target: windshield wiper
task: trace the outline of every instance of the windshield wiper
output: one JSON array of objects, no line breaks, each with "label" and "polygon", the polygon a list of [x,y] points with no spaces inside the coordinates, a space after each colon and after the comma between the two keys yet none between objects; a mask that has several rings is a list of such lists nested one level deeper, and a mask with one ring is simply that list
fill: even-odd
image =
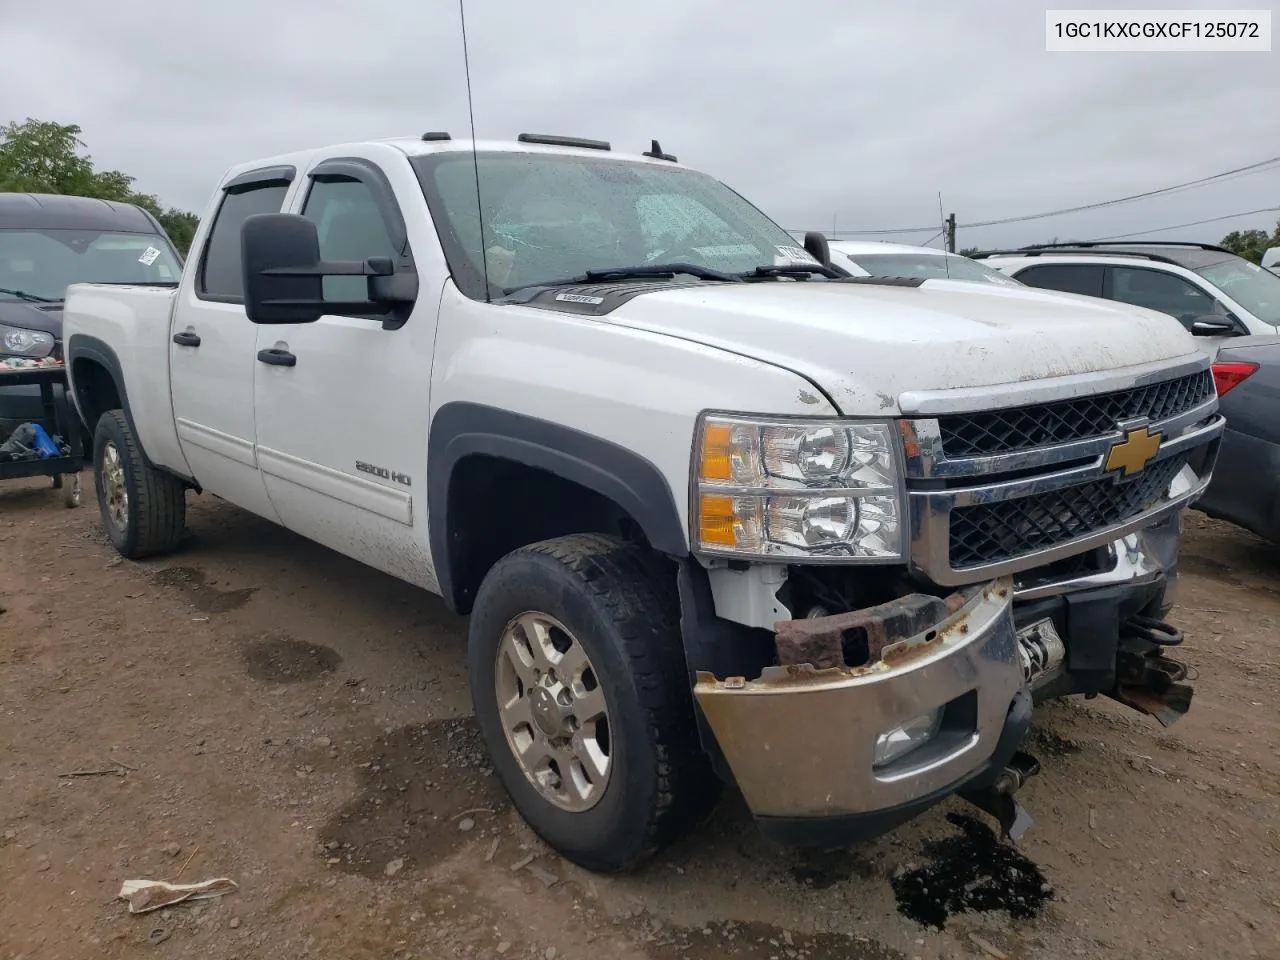
[{"label": "windshield wiper", "polygon": [[756,278],[772,278],[794,276],[805,276],[817,274],[832,279],[842,279],[848,275],[832,267],[817,263],[813,264],[794,264],[758,266],[752,270],[736,275],[743,279]]},{"label": "windshield wiper", "polygon": [[0,294],[7,294],[29,302],[54,303],[63,302],[61,298],[48,298],[28,293],[24,291],[20,290],[0,287]]},{"label": "windshield wiper", "polygon": [[523,285],[505,290],[507,296],[524,289],[566,286],[596,282],[608,282],[629,279],[673,279],[676,275],[685,274],[699,279],[726,282],[743,282],[743,276],[683,262],[662,263],[589,270],[578,276],[552,281],[545,281]]}]

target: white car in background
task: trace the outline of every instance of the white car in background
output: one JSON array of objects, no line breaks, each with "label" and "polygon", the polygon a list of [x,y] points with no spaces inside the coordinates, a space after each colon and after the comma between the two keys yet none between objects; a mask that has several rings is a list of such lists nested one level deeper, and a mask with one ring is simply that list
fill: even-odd
[{"label": "white car in background", "polygon": [[1000,272],[961,255],[947,252],[935,248],[874,241],[831,241],[829,245],[832,263],[854,276],[886,278],[950,279],[996,283],[1008,286],[1023,286],[1020,282]]},{"label": "white car in background", "polygon": [[1261,266],[1269,270],[1273,273],[1280,275],[1280,246],[1274,246],[1265,251],[1261,260]]}]

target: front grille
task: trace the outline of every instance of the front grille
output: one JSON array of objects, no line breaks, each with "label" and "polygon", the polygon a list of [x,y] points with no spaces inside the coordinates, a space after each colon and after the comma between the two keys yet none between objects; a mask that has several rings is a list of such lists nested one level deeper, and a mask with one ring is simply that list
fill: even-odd
[{"label": "front grille", "polygon": [[1009,560],[1042,549],[1048,548],[1123,523],[1157,503],[1166,493],[1173,479],[1187,462],[1187,456],[1175,456],[1155,464],[1133,478],[1117,483],[1109,478],[1019,498],[953,508],[950,515],[950,562],[958,570]]},{"label": "front grille", "polygon": [[1214,394],[1215,389],[1211,373],[1206,371],[1149,385],[1109,393],[1037,405],[967,414],[943,416],[938,419],[943,452],[949,459],[1000,454],[1095,437],[1115,431],[1120,421],[1144,417],[1157,421],[1179,415],[1209,400]]}]

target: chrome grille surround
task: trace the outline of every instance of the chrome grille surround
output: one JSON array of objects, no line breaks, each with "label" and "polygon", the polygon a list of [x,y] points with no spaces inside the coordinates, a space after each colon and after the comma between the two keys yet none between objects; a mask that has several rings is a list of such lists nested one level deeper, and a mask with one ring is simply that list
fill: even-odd
[{"label": "chrome grille surround", "polygon": [[[1210,480],[1225,419],[1218,414],[1216,391],[1203,400],[1202,378],[1210,378],[1208,357],[1197,355],[1177,362],[979,389],[907,393],[898,398],[905,417],[899,421],[907,489],[906,518],[910,526],[910,562],[916,570],[939,585],[954,586],[1027,570],[1113,542],[1179,511],[1200,496]],[[1037,446],[1012,444],[996,453],[950,457],[941,421],[966,413],[999,418],[997,411],[1017,411],[1017,416],[1033,423],[1039,407],[1062,409],[1063,401],[1079,403],[1092,412],[1098,399],[1127,415],[1105,430]],[[1104,469],[1109,450],[1130,430],[1144,425],[1164,438],[1157,453],[1142,471],[1126,479]],[[1180,475],[1185,480],[1171,496],[1171,482]],[[1198,475],[1187,467],[1194,458]],[[1170,397],[1191,399],[1171,404]]]}]

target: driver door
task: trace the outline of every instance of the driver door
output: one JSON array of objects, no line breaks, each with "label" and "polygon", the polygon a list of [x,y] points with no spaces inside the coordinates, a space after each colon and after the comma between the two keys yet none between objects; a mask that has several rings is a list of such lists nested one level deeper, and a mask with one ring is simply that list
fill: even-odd
[{"label": "driver door", "polygon": [[[396,306],[397,315],[325,316],[310,324],[257,326],[255,408],[259,465],[267,491],[281,522],[291,530],[386,572],[434,591],[436,582],[427,547],[426,456],[430,373],[441,277],[420,276],[416,303]],[[403,216],[388,176],[377,162],[348,156],[318,161],[299,190],[292,209],[317,223],[322,258],[335,261],[390,256],[400,272],[416,272],[406,220],[422,230],[431,228],[424,211]],[[368,298],[364,277],[325,277],[325,301],[360,301]]]}]

